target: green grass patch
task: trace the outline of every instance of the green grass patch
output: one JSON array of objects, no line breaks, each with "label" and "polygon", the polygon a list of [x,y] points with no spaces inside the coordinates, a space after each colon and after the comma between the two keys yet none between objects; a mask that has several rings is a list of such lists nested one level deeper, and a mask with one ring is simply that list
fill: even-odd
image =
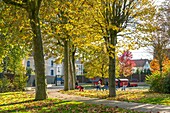
[{"label": "green grass patch", "polygon": [[109,98],[108,95],[109,95],[109,91],[108,90],[106,91],[87,90],[84,90],[84,92],[81,92],[77,90],[61,91],[60,92],[67,94],[74,95],[78,95],[87,97],[96,98],[112,100],[122,101],[133,102],[144,103],[155,104],[166,105],[170,106],[170,94],[163,94],[151,92],[147,91],[149,90],[135,89],[131,89],[126,91],[121,91],[119,90],[115,93],[117,93],[117,96],[113,98]]},{"label": "green grass patch", "polygon": [[8,93],[0,93],[0,113],[126,113],[139,113],[134,111],[122,109],[121,108],[107,107],[103,105],[100,105],[88,104],[81,102],[70,101],[66,101],[58,99],[48,99],[39,101],[35,101],[34,99],[34,95],[25,93],[26,92],[10,92]]}]

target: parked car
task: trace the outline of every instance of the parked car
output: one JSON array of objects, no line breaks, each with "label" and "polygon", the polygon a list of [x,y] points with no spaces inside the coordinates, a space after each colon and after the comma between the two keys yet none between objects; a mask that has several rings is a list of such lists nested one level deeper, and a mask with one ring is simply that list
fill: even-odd
[{"label": "parked car", "polygon": [[[129,80],[127,79],[117,79],[115,80],[116,82],[116,86],[121,87],[123,87],[123,85],[128,86],[129,86],[128,82],[129,84]],[[120,83],[120,84],[117,83],[121,82]],[[119,85],[121,86],[118,86]]]},{"label": "parked car", "polygon": [[[137,87],[139,85],[137,83],[129,82],[129,80],[127,79],[119,79],[120,81],[120,87],[124,86],[123,85],[123,84],[128,87]],[[118,86],[118,79],[116,79],[116,86]]]}]

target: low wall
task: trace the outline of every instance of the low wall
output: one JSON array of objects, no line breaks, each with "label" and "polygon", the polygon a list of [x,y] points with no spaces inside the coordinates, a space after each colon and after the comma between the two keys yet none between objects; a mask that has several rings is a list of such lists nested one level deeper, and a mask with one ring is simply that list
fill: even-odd
[{"label": "low wall", "polygon": [[[35,75],[31,75],[29,81],[28,79],[27,85],[28,87],[33,86],[35,86]],[[47,84],[54,84],[55,76],[46,76]]]}]

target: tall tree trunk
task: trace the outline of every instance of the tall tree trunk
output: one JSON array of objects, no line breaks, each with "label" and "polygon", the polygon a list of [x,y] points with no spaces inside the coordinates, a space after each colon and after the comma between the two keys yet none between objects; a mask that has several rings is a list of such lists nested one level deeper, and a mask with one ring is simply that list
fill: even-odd
[{"label": "tall tree trunk", "polygon": [[110,48],[109,54],[110,52],[109,57],[109,97],[116,97],[116,90],[115,81],[116,67],[116,52],[115,48],[117,39],[117,35],[116,31],[111,30],[110,33],[110,44],[115,47],[113,49],[110,45],[109,50]]},{"label": "tall tree trunk", "polygon": [[103,73],[104,68],[104,64],[102,64],[101,73],[102,77],[101,80],[102,78],[102,83],[100,84],[105,84],[104,79],[104,71]]},{"label": "tall tree trunk", "polygon": [[71,75],[70,80],[70,86],[71,84],[70,88],[71,90],[75,89],[75,84],[76,80],[75,73],[75,53],[76,51],[73,44],[72,46],[70,58],[70,77]]},{"label": "tall tree trunk", "polygon": [[70,69],[69,62],[69,42],[66,38],[64,41],[64,91],[68,91],[69,87],[69,67]]},{"label": "tall tree trunk", "polygon": [[73,75],[73,86],[75,89],[76,77],[76,71],[75,62],[75,58],[76,48],[74,46],[73,48],[74,52],[73,50],[71,57],[72,57],[71,61],[72,59],[72,63]]},{"label": "tall tree trunk", "polygon": [[38,11],[35,10],[37,9],[32,9],[28,11],[30,20],[31,27],[34,34],[33,39],[33,54],[35,65],[35,73],[36,77],[35,81],[36,85],[36,92],[35,99],[38,100],[46,99],[47,98],[46,87],[45,73],[45,69],[44,64],[45,66],[44,58],[42,42],[41,33],[39,17]]},{"label": "tall tree trunk", "polygon": [[73,70],[72,59],[70,57],[70,90],[73,90],[74,88],[74,75]]},{"label": "tall tree trunk", "polygon": [[20,7],[20,8],[24,8],[27,12],[29,16],[31,28],[32,28],[33,36],[33,54],[35,65],[36,84],[36,90],[35,99],[38,100],[42,100],[47,98],[46,88],[45,75],[44,57],[43,50],[42,41],[41,32],[39,16],[39,12],[42,0],[22,0],[22,2],[19,2],[11,0],[3,0],[5,3]]},{"label": "tall tree trunk", "polygon": [[160,75],[162,76],[163,67],[162,62],[163,64],[163,58],[160,58],[159,56],[159,67]]},{"label": "tall tree trunk", "polygon": [[115,58],[114,58],[110,56],[109,59],[109,97],[115,97],[116,96],[116,92],[115,81]]}]

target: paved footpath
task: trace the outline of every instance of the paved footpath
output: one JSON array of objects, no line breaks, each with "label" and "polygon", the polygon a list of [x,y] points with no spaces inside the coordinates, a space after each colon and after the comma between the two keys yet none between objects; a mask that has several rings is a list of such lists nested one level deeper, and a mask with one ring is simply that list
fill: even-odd
[{"label": "paved footpath", "polygon": [[117,107],[115,106],[122,108],[129,109],[141,112],[158,113],[170,113],[170,106],[157,105],[149,104],[136,103],[128,102],[116,101],[103,99],[93,98],[79,96],[73,95],[62,94],[59,92],[55,90],[48,90],[48,94],[49,98],[57,98],[65,100],[71,100],[83,102],[95,104],[100,104],[108,106],[112,106]]}]

